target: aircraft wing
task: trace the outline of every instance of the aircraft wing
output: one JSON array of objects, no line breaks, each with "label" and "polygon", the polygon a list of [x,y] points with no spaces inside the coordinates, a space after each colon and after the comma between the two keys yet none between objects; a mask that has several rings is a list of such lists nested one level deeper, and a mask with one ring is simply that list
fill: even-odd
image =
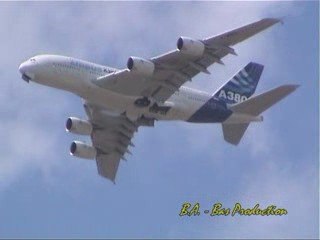
[{"label": "aircraft wing", "polygon": [[128,146],[134,146],[131,140],[135,132],[137,131],[139,124],[138,122],[133,122],[123,115],[112,115],[109,113],[105,112],[105,110],[99,107],[86,102],[84,105],[85,110],[93,127],[91,135],[92,144],[97,150],[96,160],[98,172],[100,175],[111,180],[111,181],[115,182],[116,175],[120,161],[121,159],[126,160],[124,156],[126,153],[131,154],[129,150],[128,151]]},{"label": "aircraft wing", "polygon": [[[144,76],[137,74],[133,71],[128,69],[124,69],[99,78],[94,82],[99,86],[125,95],[134,96],[142,96],[149,97],[161,102],[165,101],[184,84],[201,72],[210,73],[206,68],[215,63],[223,64],[221,59],[229,54],[236,55],[235,50],[230,46],[237,44],[281,21],[280,19],[266,18],[261,20],[219,35],[201,40],[196,40],[205,46],[204,50],[200,56],[198,55],[187,54],[178,49],[169,52],[159,56],[148,59],[146,65],[153,64],[154,70],[150,76]],[[141,62],[141,59],[136,60]],[[129,58],[128,65],[130,60]]]}]

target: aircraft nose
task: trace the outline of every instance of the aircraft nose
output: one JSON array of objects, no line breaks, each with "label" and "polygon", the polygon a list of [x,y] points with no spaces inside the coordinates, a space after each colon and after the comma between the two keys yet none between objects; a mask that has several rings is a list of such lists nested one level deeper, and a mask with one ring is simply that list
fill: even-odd
[{"label": "aircraft nose", "polygon": [[19,72],[22,74],[24,74],[26,72],[27,66],[26,62],[22,62],[24,63],[20,64],[19,68]]},{"label": "aircraft nose", "polygon": [[28,61],[24,62],[20,65],[18,69],[19,69],[19,71],[22,75],[22,79],[26,81],[27,82],[28,82],[33,79],[34,79],[35,73],[34,74],[35,63],[32,63]]}]

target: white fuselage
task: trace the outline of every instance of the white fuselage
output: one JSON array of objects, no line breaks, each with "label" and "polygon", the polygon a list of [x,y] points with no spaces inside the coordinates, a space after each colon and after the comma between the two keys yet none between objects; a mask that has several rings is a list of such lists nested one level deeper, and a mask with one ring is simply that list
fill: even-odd
[{"label": "white fuselage", "polygon": [[97,78],[108,74],[117,71],[117,69],[92,63],[74,58],[54,55],[40,55],[34,57],[23,63],[19,68],[20,72],[27,75],[31,80],[40,84],[68,91],[77,95],[89,102],[102,107],[111,112],[120,114],[125,112],[129,118],[135,119],[143,115],[148,118],[153,118],[159,120],[181,120],[186,121],[202,106],[213,96],[208,93],[185,87],[182,87],[175,93],[163,104],[172,108],[165,114],[150,112],[148,108],[143,108],[135,106],[134,102],[142,96],[126,96],[97,86],[94,82]]}]

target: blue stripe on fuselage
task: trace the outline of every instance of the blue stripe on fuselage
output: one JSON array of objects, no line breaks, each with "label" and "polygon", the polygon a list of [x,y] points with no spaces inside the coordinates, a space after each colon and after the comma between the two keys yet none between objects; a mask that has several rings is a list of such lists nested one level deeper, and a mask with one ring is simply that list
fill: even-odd
[{"label": "blue stripe on fuselage", "polygon": [[212,97],[199,109],[187,120],[188,122],[207,123],[216,123],[225,121],[232,113],[232,111],[228,109],[225,102],[216,97]]}]

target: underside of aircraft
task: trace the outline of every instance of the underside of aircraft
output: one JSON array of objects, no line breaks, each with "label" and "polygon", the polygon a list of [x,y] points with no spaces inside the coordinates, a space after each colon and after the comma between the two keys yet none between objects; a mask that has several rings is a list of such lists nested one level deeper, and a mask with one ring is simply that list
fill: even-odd
[{"label": "underside of aircraft", "polygon": [[190,81],[200,73],[210,74],[208,67],[216,63],[224,65],[222,59],[229,54],[238,56],[233,46],[282,21],[279,19],[267,18],[224,33],[219,35],[203,39],[194,39],[187,37],[180,37],[177,42],[177,48],[161,55],[148,59],[136,57],[129,57],[126,69],[117,69],[69,57],[54,55],[38,55],[22,63],[19,68],[23,79],[27,82],[34,82],[73,93],[82,98],[85,111],[89,119],[82,119],[71,117],[67,119],[66,128],[70,133],[91,136],[92,146],[79,141],[74,141],[70,147],[70,153],[77,157],[96,160],[98,173],[102,176],[114,182],[118,168],[121,159],[126,160],[126,154],[132,154],[128,147],[135,147],[132,139],[140,127],[153,127],[156,121],[170,121],[177,120],[196,123],[221,123],[225,141],[235,145],[239,143],[250,123],[263,121],[262,113],[294,91],[298,86],[293,84],[280,86],[258,95],[254,95],[258,83],[264,68],[262,64],[251,62],[246,65],[222,86],[212,94],[183,86],[186,82]]}]

